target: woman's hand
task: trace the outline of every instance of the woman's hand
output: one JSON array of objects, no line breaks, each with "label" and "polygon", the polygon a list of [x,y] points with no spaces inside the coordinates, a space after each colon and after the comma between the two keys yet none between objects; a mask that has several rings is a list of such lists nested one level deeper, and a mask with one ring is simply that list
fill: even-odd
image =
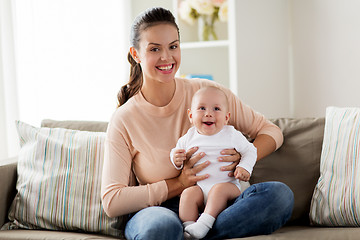
[{"label": "woman's hand", "polygon": [[195,148],[190,149],[186,154],[186,159],[188,159],[184,161],[184,166],[181,173],[178,178],[178,179],[184,188],[186,188],[192,186],[196,184],[196,182],[203,180],[209,177],[208,174],[197,176],[195,175],[198,173],[208,166],[211,162],[207,161],[196,166],[194,166],[199,160],[205,156],[205,153],[202,152],[194,155],[194,153],[199,149],[195,147]]},{"label": "woman's hand", "polygon": [[221,153],[223,155],[228,155],[226,156],[222,156],[217,159],[221,162],[227,162],[232,163],[227,166],[225,166],[221,167],[221,171],[229,171],[229,176],[232,177],[234,176],[234,172],[236,168],[236,167],[239,163],[241,158],[240,152],[239,154],[235,149],[224,149],[226,150],[222,150]]},{"label": "woman's hand", "polygon": [[184,161],[184,165],[182,170],[179,176],[175,178],[165,180],[168,188],[168,199],[177,196],[182,193],[184,189],[194,185],[199,181],[203,180],[209,177],[208,174],[197,176],[195,175],[198,173],[210,164],[209,160],[196,166],[194,166],[201,158],[205,156],[205,153],[200,153],[193,155],[199,148],[191,148],[186,154],[186,160]]},{"label": "woman's hand", "polygon": [[180,195],[184,189],[194,185],[199,181],[203,180],[209,177],[208,174],[197,176],[195,175],[198,173],[210,164],[209,160],[194,167],[195,163],[197,163],[201,158],[205,156],[204,152],[193,155],[199,148],[191,148],[186,154],[186,160],[184,161],[184,165],[182,170],[179,176],[174,178],[165,180],[168,188],[168,199]]}]

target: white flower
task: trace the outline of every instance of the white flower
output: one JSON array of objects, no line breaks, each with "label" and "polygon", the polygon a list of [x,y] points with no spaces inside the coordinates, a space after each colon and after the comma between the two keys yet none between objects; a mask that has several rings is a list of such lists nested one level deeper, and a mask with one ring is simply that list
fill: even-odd
[{"label": "white flower", "polygon": [[214,5],[212,4],[212,0],[188,0],[189,3],[191,7],[195,9],[199,14],[210,15],[212,15],[215,9],[214,10]]},{"label": "white flower", "polygon": [[219,20],[223,22],[227,22],[228,18],[228,5],[227,0],[181,0],[179,8],[179,17],[186,22],[192,26],[196,20],[200,17],[211,16],[212,25],[215,20]]},{"label": "white flower", "polygon": [[220,7],[218,15],[219,15],[219,20],[222,22],[227,22],[228,18],[228,4],[226,0]]},{"label": "white flower", "polygon": [[194,17],[191,13],[192,12],[192,8],[189,3],[188,1],[182,1],[180,4],[179,10],[179,14],[181,18],[182,19],[191,25],[193,25],[196,19]]},{"label": "white flower", "polygon": [[216,7],[221,7],[222,4],[228,0],[212,0],[212,4]]}]

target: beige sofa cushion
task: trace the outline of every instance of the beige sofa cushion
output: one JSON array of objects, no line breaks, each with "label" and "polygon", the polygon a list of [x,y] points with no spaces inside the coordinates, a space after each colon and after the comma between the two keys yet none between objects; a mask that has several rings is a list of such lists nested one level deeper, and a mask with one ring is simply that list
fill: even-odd
[{"label": "beige sofa cushion", "polygon": [[319,167],[324,127],[324,118],[313,118],[291,119],[277,119],[272,121],[282,129],[284,136],[284,142],[281,148],[274,153],[256,163],[250,182],[255,183],[267,181],[279,181],[288,185],[294,193],[295,197],[295,203],[293,213],[290,222],[296,223],[309,224],[309,217],[308,217],[312,195],[319,176]]},{"label": "beige sofa cushion", "polygon": [[[0,240],[17,240],[21,239],[34,240],[38,240],[42,239],[46,240],[53,239],[57,239],[78,240],[96,240],[115,239],[120,239],[117,238],[106,235],[102,235],[90,233],[79,233],[63,231],[38,230],[3,230],[5,231],[0,231]],[[119,238],[123,239],[125,238]]]},{"label": "beige sofa cushion", "polygon": [[341,240],[345,239],[350,240],[355,240],[359,239],[360,233],[360,228],[324,228],[305,226],[286,226],[281,228],[275,232],[269,235],[263,235],[244,238],[238,239],[236,240],[290,240],[288,239],[295,240]]}]

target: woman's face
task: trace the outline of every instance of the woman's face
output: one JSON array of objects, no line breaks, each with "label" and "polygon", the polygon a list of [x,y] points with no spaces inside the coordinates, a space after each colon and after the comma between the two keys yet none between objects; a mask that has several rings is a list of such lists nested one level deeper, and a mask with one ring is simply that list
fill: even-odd
[{"label": "woman's face", "polygon": [[143,72],[144,82],[149,83],[151,81],[165,83],[172,82],[180,65],[181,59],[180,44],[178,34],[176,27],[170,24],[164,23],[147,28],[140,34],[139,50],[132,49],[135,53],[135,61],[140,62]]}]

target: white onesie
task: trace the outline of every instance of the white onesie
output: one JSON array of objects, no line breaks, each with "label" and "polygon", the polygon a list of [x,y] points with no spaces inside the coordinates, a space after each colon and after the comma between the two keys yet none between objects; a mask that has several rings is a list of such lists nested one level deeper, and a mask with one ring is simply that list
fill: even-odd
[{"label": "white onesie", "polygon": [[225,149],[230,149],[235,148],[241,155],[241,159],[238,166],[242,167],[248,171],[251,174],[257,158],[257,150],[252,143],[247,140],[242,133],[238,131],[232,126],[226,125],[221,131],[216,134],[209,136],[199,134],[195,127],[190,128],[186,134],[179,139],[175,148],[171,150],[170,157],[172,162],[176,169],[180,170],[184,166],[178,167],[174,164],[173,154],[176,149],[184,149],[187,151],[193,147],[199,147],[198,152],[203,152],[207,154],[194,165],[200,164],[206,161],[211,161],[210,165],[198,173],[197,175],[209,174],[209,178],[196,183],[202,190],[204,194],[204,198],[206,203],[208,193],[213,185],[217,183],[228,182],[234,183],[242,193],[249,184],[248,182],[241,182],[233,177],[229,177],[227,171],[221,171],[220,167],[229,165],[229,162],[220,162],[216,159],[221,156],[220,152]]}]

